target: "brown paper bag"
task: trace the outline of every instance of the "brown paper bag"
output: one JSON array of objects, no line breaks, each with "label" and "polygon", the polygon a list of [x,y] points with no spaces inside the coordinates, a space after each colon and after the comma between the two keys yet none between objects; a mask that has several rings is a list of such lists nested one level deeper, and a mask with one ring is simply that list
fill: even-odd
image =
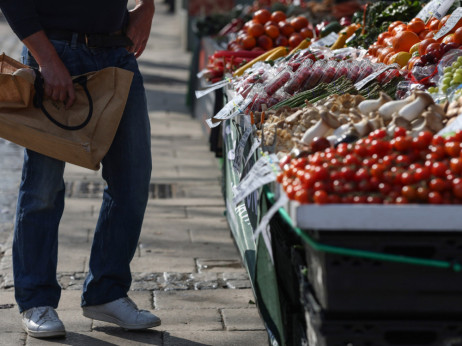
[{"label": "brown paper bag", "polygon": [[64,161],[98,171],[102,159],[107,152],[113,140],[125,107],[133,75],[131,71],[113,67],[75,77],[76,100],[72,107],[66,111],[63,104],[41,96],[39,80],[34,77],[33,70],[2,53],[0,57],[0,137],[45,155]]}]

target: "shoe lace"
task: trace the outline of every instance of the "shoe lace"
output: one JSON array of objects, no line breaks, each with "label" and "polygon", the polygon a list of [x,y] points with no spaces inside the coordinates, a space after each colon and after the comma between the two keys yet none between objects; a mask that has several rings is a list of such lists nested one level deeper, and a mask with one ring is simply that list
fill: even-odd
[{"label": "shoe lace", "polygon": [[129,307],[132,308],[138,313],[145,311],[147,310],[142,310],[138,309],[137,305],[128,297],[126,297],[123,299],[123,303]]},{"label": "shoe lace", "polygon": [[56,317],[52,308],[50,307],[44,306],[46,307],[36,307],[35,310],[39,315],[37,321],[38,324],[42,324],[49,321],[56,321]]}]

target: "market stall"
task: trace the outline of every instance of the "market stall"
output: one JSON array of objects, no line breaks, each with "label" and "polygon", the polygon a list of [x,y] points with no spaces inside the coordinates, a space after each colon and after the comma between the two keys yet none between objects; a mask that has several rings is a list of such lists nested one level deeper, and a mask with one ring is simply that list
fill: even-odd
[{"label": "market stall", "polygon": [[458,216],[462,201],[462,97],[462,9],[456,1],[416,1],[401,0],[393,2],[355,3],[360,11],[348,16],[334,2],[290,4],[281,7],[254,5],[251,18],[226,34],[227,48],[214,51],[199,76],[203,84],[196,92],[198,99],[220,90],[223,94],[222,107],[213,111],[205,122],[210,129],[219,129],[223,143],[223,188],[230,228],[250,277],[258,306],[272,345],[462,345],[462,266],[460,252],[462,245],[462,221]]}]

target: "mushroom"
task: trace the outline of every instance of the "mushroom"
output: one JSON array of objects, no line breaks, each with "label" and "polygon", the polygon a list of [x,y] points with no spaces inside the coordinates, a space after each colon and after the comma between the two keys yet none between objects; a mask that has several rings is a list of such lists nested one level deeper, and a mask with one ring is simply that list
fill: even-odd
[{"label": "mushroom", "polygon": [[383,118],[377,113],[375,117],[371,118],[369,118],[368,122],[371,129],[373,131],[378,129],[384,127],[384,125]]},{"label": "mushroom", "polygon": [[413,124],[412,133],[416,135],[420,132],[425,131],[429,131],[433,133],[436,133],[445,127],[443,126],[442,120],[438,115],[429,111],[427,111],[423,113],[422,117],[421,117]]},{"label": "mushroom", "polygon": [[393,114],[414,100],[414,95],[412,95],[402,100],[391,101],[384,104],[378,109],[378,112],[385,122],[387,122],[391,120]]},{"label": "mushroom", "polygon": [[415,99],[410,103],[401,108],[398,113],[399,115],[409,121],[413,120],[424,112],[424,111],[429,105],[434,104],[434,100],[428,93],[424,92],[415,92]]},{"label": "mushroom", "polygon": [[328,111],[320,111],[320,119],[315,125],[311,127],[306,131],[302,137],[301,141],[306,144],[310,144],[315,137],[320,137],[324,136],[332,129],[336,129],[341,125],[334,115]]},{"label": "mushroom", "polygon": [[382,92],[381,91],[379,99],[366,100],[362,101],[358,106],[359,111],[363,114],[366,115],[377,110],[384,104],[392,100],[388,95]]},{"label": "mushroom", "polygon": [[292,124],[296,122],[298,122],[299,118],[304,114],[302,110],[298,110],[286,118],[285,121],[287,123]]},{"label": "mushroom", "polygon": [[354,123],[361,121],[364,117],[365,116],[356,109],[351,109],[348,115],[350,120],[351,121],[356,122]]},{"label": "mushroom", "polygon": [[369,118],[365,117],[363,117],[361,121],[353,124],[353,128],[355,129],[357,133],[360,138],[365,136],[369,133],[370,133],[372,129],[370,128],[369,123]]},{"label": "mushroom", "polygon": [[388,124],[387,129],[387,133],[391,136],[393,136],[395,131],[396,127],[402,127],[409,131],[410,131],[412,130],[412,126],[410,122],[404,118],[399,116],[394,116],[391,122]]}]

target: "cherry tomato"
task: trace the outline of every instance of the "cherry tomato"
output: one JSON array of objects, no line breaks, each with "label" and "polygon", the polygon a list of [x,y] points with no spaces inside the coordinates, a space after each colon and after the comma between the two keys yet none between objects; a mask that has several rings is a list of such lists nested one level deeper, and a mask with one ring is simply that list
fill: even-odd
[{"label": "cherry tomato", "polygon": [[455,197],[456,196],[458,198],[462,198],[462,179],[458,178],[455,178],[452,182],[452,191]]},{"label": "cherry tomato", "polygon": [[412,139],[408,137],[402,136],[401,136],[394,138],[391,142],[391,143],[394,149],[400,152],[405,152],[409,150],[411,148],[412,144]]},{"label": "cherry tomato", "polygon": [[408,131],[404,128],[402,127],[398,127],[396,128],[395,129],[394,134],[394,138],[401,137],[402,137],[406,136],[407,132]]},{"label": "cherry tomato", "polygon": [[444,146],[445,151],[449,156],[454,157],[458,157],[461,151],[460,143],[458,142],[446,142]]},{"label": "cherry tomato", "polygon": [[446,189],[446,184],[444,180],[440,178],[435,178],[431,179],[429,184],[430,190],[435,191],[442,191]]},{"label": "cherry tomato", "polygon": [[316,204],[324,204],[328,203],[329,200],[327,192],[323,190],[318,190],[314,192],[313,199]]},{"label": "cherry tomato", "polygon": [[452,158],[450,161],[450,168],[453,173],[458,174],[462,173],[462,158]]},{"label": "cherry tomato", "polygon": [[447,165],[442,162],[434,162],[431,169],[431,174],[437,177],[445,177],[446,173],[447,168],[448,169]]},{"label": "cherry tomato", "polygon": [[428,195],[428,199],[429,203],[434,204],[442,204],[443,202],[443,198],[441,194],[439,192],[435,191],[430,191]]},{"label": "cherry tomato", "polygon": [[418,195],[417,194],[416,188],[410,185],[406,185],[402,187],[401,192],[402,196],[406,197],[407,200],[412,201],[416,199],[417,199]]}]

